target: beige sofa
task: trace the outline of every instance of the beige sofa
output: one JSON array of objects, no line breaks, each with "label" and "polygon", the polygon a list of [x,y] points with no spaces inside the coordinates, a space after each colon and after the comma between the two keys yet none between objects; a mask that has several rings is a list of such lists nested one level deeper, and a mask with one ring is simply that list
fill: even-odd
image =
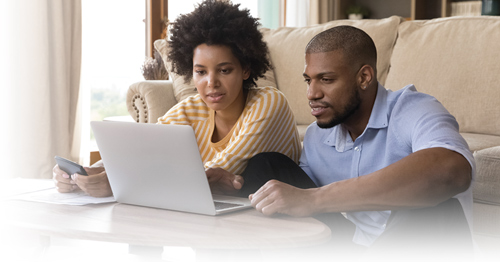
[{"label": "beige sofa", "polygon": [[[274,30],[262,29],[265,40],[268,44],[274,70],[267,73],[267,78],[259,80],[258,85],[273,85],[285,94],[295,115],[299,132],[303,135],[307,126],[315,120],[310,114],[306,96],[306,86],[302,77],[304,62],[304,49],[309,40],[316,34],[328,28],[338,25],[352,25],[363,29],[373,38],[378,50],[378,79],[388,89],[397,90],[408,84],[414,84],[418,90],[435,96],[458,120],[461,132],[469,144],[477,163],[477,176],[473,184],[474,200],[474,235],[479,247],[486,253],[493,255],[500,255],[500,50],[500,17],[458,17],[421,21],[405,21],[399,17],[391,17],[386,19],[353,21],[341,20],[303,28],[281,28]],[[182,78],[171,73],[171,81],[146,81],[133,84],[128,91],[127,103],[130,114],[139,122],[153,123],[172,106],[185,97],[195,93],[192,83],[185,84]],[[165,59],[167,50],[166,41],[158,40],[155,45]],[[171,66],[167,62],[167,70]]]}]

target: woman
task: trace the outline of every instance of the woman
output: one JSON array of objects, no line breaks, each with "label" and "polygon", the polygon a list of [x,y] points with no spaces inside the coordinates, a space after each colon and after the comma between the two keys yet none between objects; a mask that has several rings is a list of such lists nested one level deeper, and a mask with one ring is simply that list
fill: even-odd
[{"label": "woman", "polygon": [[[200,4],[192,13],[180,16],[173,25],[168,57],[172,61],[173,71],[184,77],[187,82],[192,78],[198,93],[180,102],[159,119],[158,124],[179,124],[193,126],[211,188],[214,193],[237,194],[244,185],[244,178],[240,176],[250,158],[261,152],[281,152],[297,162],[300,155],[300,143],[293,115],[283,94],[274,88],[270,87],[255,88],[255,80],[263,75],[270,67],[267,46],[263,41],[261,33],[257,30],[258,20],[251,17],[248,10],[239,10],[238,6],[223,2],[209,0]],[[59,192],[67,192],[79,188],[94,196],[107,196],[112,194],[103,167],[88,168],[89,177],[73,175],[71,179],[56,166],[53,172]]]}]

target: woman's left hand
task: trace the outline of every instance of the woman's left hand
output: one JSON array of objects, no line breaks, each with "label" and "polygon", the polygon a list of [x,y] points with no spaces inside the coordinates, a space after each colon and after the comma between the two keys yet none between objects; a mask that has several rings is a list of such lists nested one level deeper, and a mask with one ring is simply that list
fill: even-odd
[{"label": "woman's left hand", "polygon": [[206,170],[206,173],[211,190],[213,194],[237,195],[239,191],[242,187],[244,183],[243,176],[235,175],[223,169],[219,168],[210,168]]}]

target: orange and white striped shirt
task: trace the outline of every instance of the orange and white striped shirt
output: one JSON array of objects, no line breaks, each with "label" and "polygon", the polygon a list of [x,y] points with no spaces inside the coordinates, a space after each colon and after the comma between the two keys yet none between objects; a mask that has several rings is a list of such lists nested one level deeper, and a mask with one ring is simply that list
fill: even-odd
[{"label": "orange and white striped shirt", "polygon": [[214,129],[214,111],[207,106],[199,95],[189,97],[175,105],[162,117],[158,118],[158,124],[172,124],[189,125],[193,127],[201,155],[205,168],[221,168],[231,173],[240,175],[246,167],[248,159],[261,152],[279,152],[286,155],[296,162],[299,160],[301,149],[300,141],[293,114],[284,95],[274,87],[249,88],[245,107],[238,120],[229,133],[221,140],[215,143],[211,142]]}]

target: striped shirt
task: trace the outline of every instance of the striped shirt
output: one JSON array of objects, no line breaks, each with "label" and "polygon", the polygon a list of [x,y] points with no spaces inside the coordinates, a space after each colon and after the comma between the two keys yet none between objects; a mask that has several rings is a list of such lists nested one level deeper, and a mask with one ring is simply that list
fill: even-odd
[{"label": "striped shirt", "polygon": [[214,120],[215,112],[206,105],[199,95],[189,97],[175,105],[162,117],[158,118],[158,124],[172,124],[189,125],[193,127],[203,162],[206,169],[219,167],[231,173],[240,175],[246,167],[248,159],[261,152],[279,152],[298,162],[300,156],[301,146],[294,117],[285,97],[280,91],[272,87],[250,88],[247,97],[245,107],[238,120],[228,134],[221,140],[215,143],[211,142],[214,129]]}]

